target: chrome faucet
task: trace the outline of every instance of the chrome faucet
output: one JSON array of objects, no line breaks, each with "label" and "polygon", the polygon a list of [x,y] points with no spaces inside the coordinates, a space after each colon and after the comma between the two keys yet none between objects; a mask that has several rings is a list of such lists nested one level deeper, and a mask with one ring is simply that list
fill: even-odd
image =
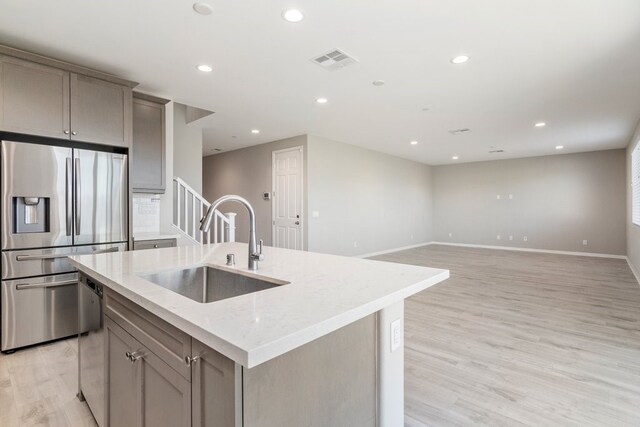
[{"label": "chrome faucet", "polygon": [[249,222],[250,220],[249,231],[248,258],[248,269],[254,271],[258,270],[258,262],[264,260],[264,256],[262,253],[263,245],[263,241],[260,239],[259,252],[256,243],[256,235],[255,230],[256,228],[255,213],[249,202],[245,199],[236,195],[227,195],[218,199],[211,204],[201,221],[200,230],[205,233],[209,232],[215,212],[218,206],[227,201],[235,201],[245,206],[249,214]]}]

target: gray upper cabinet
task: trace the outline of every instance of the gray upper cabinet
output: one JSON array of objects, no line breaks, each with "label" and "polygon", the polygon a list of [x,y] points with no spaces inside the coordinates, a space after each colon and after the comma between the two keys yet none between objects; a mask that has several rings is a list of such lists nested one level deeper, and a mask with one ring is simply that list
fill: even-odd
[{"label": "gray upper cabinet", "polygon": [[90,77],[71,73],[70,77],[71,139],[81,141],[128,147],[131,139],[131,120],[132,92],[130,88]]},{"label": "gray upper cabinet", "polygon": [[132,159],[132,183],[134,192],[156,194],[165,192],[165,110],[164,103],[153,102],[133,96],[133,139],[132,148],[133,152]]},{"label": "gray upper cabinet", "polygon": [[68,72],[58,69],[6,56],[0,55],[0,130],[12,132],[59,138],[69,138],[70,130],[69,89],[70,77]]},{"label": "gray upper cabinet", "polygon": [[[132,88],[136,84],[109,75],[58,61],[30,54],[0,45],[0,53],[15,53],[18,57],[0,54],[0,131],[4,131],[125,147],[130,147],[132,136]],[[33,57],[33,61],[24,59]]]}]

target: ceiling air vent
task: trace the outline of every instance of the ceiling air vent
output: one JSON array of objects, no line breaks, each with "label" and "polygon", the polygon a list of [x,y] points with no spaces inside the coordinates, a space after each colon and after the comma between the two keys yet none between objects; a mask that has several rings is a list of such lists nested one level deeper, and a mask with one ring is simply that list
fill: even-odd
[{"label": "ceiling air vent", "polygon": [[487,152],[491,154],[498,153],[502,153],[505,151],[502,149],[495,149],[497,150],[491,150]]},{"label": "ceiling air vent", "polygon": [[335,49],[322,55],[312,59],[312,61],[324,68],[328,70],[334,70],[346,67],[357,62],[357,60],[339,49]]},{"label": "ceiling air vent", "polygon": [[471,129],[467,128],[463,128],[461,129],[457,129],[448,131],[452,134],[455,135],[470,133],[471,131]]}]

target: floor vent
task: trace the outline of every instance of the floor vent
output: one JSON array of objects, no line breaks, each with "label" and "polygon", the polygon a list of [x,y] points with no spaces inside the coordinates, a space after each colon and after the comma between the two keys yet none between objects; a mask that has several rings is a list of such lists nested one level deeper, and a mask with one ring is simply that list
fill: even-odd
[{"label": "floor vent", "polygon": [[357,60],[344,52],[338,49],[334,49],[324,54],[312,59],[312,61],[324,68],[328,70],[334,70],[339,69],[358,62]]}]

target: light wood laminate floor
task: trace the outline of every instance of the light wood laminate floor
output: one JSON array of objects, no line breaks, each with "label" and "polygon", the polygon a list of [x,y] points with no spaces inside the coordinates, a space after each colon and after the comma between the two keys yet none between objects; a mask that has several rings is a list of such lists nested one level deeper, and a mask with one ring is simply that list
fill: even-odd
[{"label": "light wood laminate floor", "polygon": [[[499,426],[640,426],[640,288],[624,260],[476,249],[433,245],[379,256],[374,259],[451,269],[451,278],[413,297],[406,302],[405,351],[405,409],[407,426],[465,426],[476,425]],[[11,355],[0,355],[0,426],[95,426],[87,407],[77,400],[77,341],[72,339],[18,351]]]},{"label": "light wood laminate floor", "polygon": [[405,404],[406,426],[465,426],[476,425],[499,426],[640,426],[640,287],[624,260],[432,245],[376,257],[375,259],[451,269],[451,278],[413,297],[406,302]]}]

